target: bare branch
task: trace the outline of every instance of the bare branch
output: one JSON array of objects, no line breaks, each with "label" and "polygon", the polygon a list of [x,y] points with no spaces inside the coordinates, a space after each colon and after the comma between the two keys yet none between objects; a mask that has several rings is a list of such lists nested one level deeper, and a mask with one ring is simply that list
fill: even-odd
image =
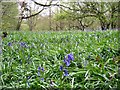
[{"label": "bare branch", "polygon": [[39,3],[34,0],[30,0],[32,1],[36,4],[44,7],[48,7],[52,5],[50,4],[53,2],[51,2],[48,4],[43,4]]},{"label": "bare branch", "polygon": [[37,15],[42,12],[45,8],[43,7],[40,11],[36,13],[26,17],[22,17],[22,19],[27,19]]},{"label": "bare branch", "polygon": [[36,4],[44,7],[55,6],[67,8],[70,10],[74,10],[78,11],[78,9],[73,9],[65,5],[60,4],[56,3],[57,4],[52,4],[52,0],[51,0],[49,4],[43,4],[39,3],[34,0],[30,0],[32,1]]}]

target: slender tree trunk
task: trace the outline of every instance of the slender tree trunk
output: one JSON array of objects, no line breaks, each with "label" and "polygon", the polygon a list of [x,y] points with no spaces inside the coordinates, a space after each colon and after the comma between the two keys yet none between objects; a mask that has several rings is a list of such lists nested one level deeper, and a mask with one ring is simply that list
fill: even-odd
[{"label": "slender tree trunk", "polygon": [[83,32],[85,30],[85,26],[83,25],[82,20],[79,21],[80,27],[80,28]]},{"label": "slender tree trunk", "polygon": [[[33,26],[31,25],[33,25],[32,20],[30,20],[29,24],[29,28],[31,32],[33,30]],[[31,19],[32,19],[32,18],[31,17]]]},{"label": "slender tree trunk", "polygon": [[52,26],[51,23],[52,25],[51,20],[51,7],[49,7],[49,28],[51,31],[52,28]]},{"label": "slender tree trunk", "polygon": [[19,17],[18,24],[17,22],[16,30],[19,31],[21,26],[22,21],[22,17]]},{"label": "slender tree trunk", "polygon": [[16,29],[17,30],[19,31],[20,29],[23,18],[22,18],[24,10],[24,7],[22,7],[21,10],[18,21]]},{"label": "slender tree trunk", "polygon": [[105,22],[101,22],[101,29],[104,30],[110,29],[110,24]]},{"label": "slender tree trunk", "polygon": [[100,17],[102,18],[99,17],[100,25],[101,25],[101,30],[107,30],[107,29],[106,20],[105,22],[104,17]]},{"label": "slender tree trunk", "polygon": [[56,32],[58,30],[58,26],[56,21],[56,27],[55,25]]},{"label": "slender tree trunk", "polygon": [[101,26],[101,30],[106,30],[105,23],[101,21],[100,22]]},{"label": "slender tree trunk", "polygon": [[110,29],[110,23],[107,23],[106,25],[106,29]]},{"label": "slender tree trunk", "polygon": [[111,9],[112,7],[111,16],[111,29],[114,29],[114,20],[113,22],[114,14],[114,9],[115,9],[112,5]]},{"label": "slender tree trunk", "polygon": [[[111,29],[114,29],[114,24],[113,20],[112,19],[111,23]],[[111,15],[111,20],[112,18],[113,19],[113,12]]]},{"label": "slender tree trunk", "polygon": [[[30,31],[34,30],[33,29],[34,19],[33,17],[29,18],[28,19],[28,23]],[[28,15],[31,15],[31,6],[29,12],[28,10]]]}]

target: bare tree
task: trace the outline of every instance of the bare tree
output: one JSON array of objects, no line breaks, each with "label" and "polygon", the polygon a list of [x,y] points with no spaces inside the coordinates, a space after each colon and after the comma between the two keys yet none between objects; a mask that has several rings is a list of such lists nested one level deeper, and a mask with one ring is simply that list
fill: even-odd
[{"label": "bare tree", "polygon": [[[29,19],[29,21],[31,21],[30,18],[35,16],[42,12],[45,8],[46,7],[50,6],[51,5],[47,5],[41,4],[42,9],[37,12],[33,14],[31,14],[31,7],[27,4],[29,3],[25,2],[25,0],[21,2],[19,2],[20,8],[20,13],[18,23],[16,29],[16,30],[20,30],[21,24],[23,19]],[[32,26],[30,28],[32,31]],[[26,16],[26,14],[27,14],[27,15]]]},{"label": "bare tree", "polygon": [[[90,21],[92,22],[86,23],[84,21],[85,18],[93,17],[99,20],[102,31],[103,30],[109,29],[110,27],[115,29],[116,25],[114,22],[116,21],[116,18],[114,17],[118,17],[116,13],[117,9],[118,9],[118,5],[116,4],[112,4],[104,2],[98,3],[100,2],[80,2],[76,1],[75,4],[73,1],[73,4],[67,5],[62,3],[62,4],[59,2],[53,3],[53,0],[47,0],[47,2],[43,4],[43,3],[38,2],[34,0],[31,0],[32,2],[40,7],[41,7],[43,8],[39,11],[33,14],[31,12],[30,8],[26,8],[28,7],[26,3],[22,3],[21,6],[21,8],[23,8],[20,15],[18,23],[17,30],[19,30],[22,20],[23,19],[29,19],[30,21],[30,18],[40,14],[43,11],[47,8],[51,8],[53,6],[57,6],[63,10],[67,12],[67,10],[72,12],[70,12],[70,13],[73,20],[77,20],[78,21],[80,26],[79,27],[80,29],[81,27],[83,31],[86,27],[88,27],[92,24],[94,20]],[[26,15],[22,14],[26,11],[29,11],[29,15]],[[50,13],[49,15],[49,19],[51,19],[51,9],[49,9]],[[51,28],[51,21],[49,22],[50,24],[50,30]],[[60,27],[62,27],[61,23],[60,22]]]},{"label": "bare tree", "polygon": [[17,25],[16,30],[20,30],[21,25],[24,15],[24,13],[27,9],[28,11],[27,6],[27,2],[26,4],[25,0],[24,1],[20,1],[19,3],[20,7],[20,14]]}]

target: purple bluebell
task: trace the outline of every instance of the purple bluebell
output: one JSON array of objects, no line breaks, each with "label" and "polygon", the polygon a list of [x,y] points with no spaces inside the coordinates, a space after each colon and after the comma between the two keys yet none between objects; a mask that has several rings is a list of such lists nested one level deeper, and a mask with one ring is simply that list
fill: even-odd
[{"label": "purple bluebell", "polygon": [[44,78],[41,78],[41,81],[44,81]]},{"label": "purple bluebell", "polygon": [[26,43],[24,42],[20,42],[20,46],[22,47],[26,47]]},{"label": "purple bluebell", "polygon": [[28,76],[28,78],[27,76],[28,80],[32,77]]},{"label": "purple bluebell", "polygon": [[69,74],[68,75],[68,70],[64,69],[64,76],[68,76]]},{"label": "purple bluebell", "polygon": [[68,54],[68,60],[74,60],[74,57],[72,53]]},{"label": "purple bluebell", "polygon": [[64,59],[64,64],[65,62],[66,66],[69,66],[70,64],[70,60],[66,59]]},{"label": "purple bluebell", "polygon": [[44,71],[44,68],[42,66],[41,70]]},{"label": "purple bluebell", "polygon": [[12,46],[12,43],[10,42],[9,41],[8,46]]},{"label": "purple bluebell", "polygon": [[40,72],[38,70],[38,76],[40,76]]},{"label": "purple bluebell", "polygon": [[60,66],[60,71],[64,70],[63,69],[63,66]]},{"label": "purple bluebell", "polygon": [[70,64],[70,61],[73,60],[74,60],[73,54],[71,53],[69,54],[65,57],[64,62],[66,65],[67,66],[71,65]]},{"label": "purple bluebell", "polygon": [[38,71],[42,70],[41,69],[40,65],[38,68]]}]

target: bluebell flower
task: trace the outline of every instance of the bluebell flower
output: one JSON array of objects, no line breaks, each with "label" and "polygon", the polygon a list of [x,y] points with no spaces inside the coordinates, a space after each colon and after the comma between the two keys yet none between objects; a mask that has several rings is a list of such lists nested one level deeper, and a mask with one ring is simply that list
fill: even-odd
[{"label": "bluebell flower", "polygon": [[39,72],[41,70],[44,71],[44,68],[39,66],[38,69]]},{"label": "bluebell flower", "polygon": [[74,57],[72,53],[68,54],[68,60],[74,60]]},{"label": "bluebell flower", "polygon": [[38,76],[40,76],[40,72],[38,70]]},{"label": "bluebell flower", "polygon": [[71,54],[69,54],[65,57],[64,62],[66,65],[67,66],[71,65],[70,64],[70,61],[73,60],[74,60],[73,54],[69,53]]},{"label": "bluebell flower", "polygon": [[8,46],[12,46],[12,43],[10,42],[9,41]]},{"label": "bluebell flower", "polygon": [[64,70],[64,76],[68,76],[69,75],[67,70],[65,68]]},{"label": "bluebell flower", "polygon": [[66,66],[69,66],[70,64],[70,60],[66,59],[64,59],[64,64],[65,62]]},{"label": "bluebell flower", "polygon": [[63,69],[63,66],[60,66],[60,71],[64,70]]},{"label": "bluebell flower", "polygon": [[27,76],[28,80],[32,77],[28,76],[28,78]]},{"label": "bluebell flower", "polygon": [[44,78],[41,78],[41,81],[44,81]]},{"label": "bluebell flower", "polygon": [[41,70],[44,71],[44,68],[42,66]]},{"label": "bluebell flower", "polygon": [[26,43],[24,42],[20,42],[20,46],[22,47],[26,47]]},{"label": "bluebell flower", "polygon": [[38,71],[42,70],[41,69],[40,65],[38,68]]}]

